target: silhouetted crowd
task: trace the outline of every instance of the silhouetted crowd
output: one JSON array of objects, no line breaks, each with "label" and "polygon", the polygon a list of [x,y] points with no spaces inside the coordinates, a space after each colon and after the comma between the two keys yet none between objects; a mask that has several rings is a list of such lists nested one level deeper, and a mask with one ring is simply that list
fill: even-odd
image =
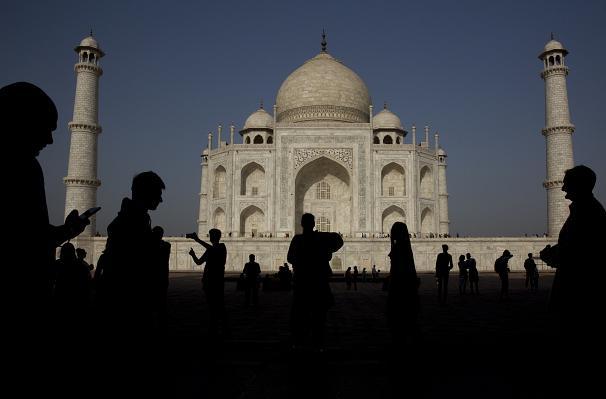
[{"label": "silhouetted crowd", "polygon": [[[160,206],[165,185],[160,176],[150,171],[138,174],[132,179],[131,198],[123,198],[119,212],[107,228],[107,244],[95,267],[86,262],[86,250],[74,247],[69,241],[79,235],[90,222],[88,215],[74,210],[68,214],[63,225],[53,226],[49,222],[42,168],[36,159],[40,151],[53,142],[51,133],[56,129],[57,111],[53,102],[41,89],[29,83],[19,82],[0,88],[0,122],[12,156],[11,162],[21,174],[10,178],[7,186],[20,195],[8,196],[8,208],[16,218],[9,223],[11,262],[4,272],[6,316],[5,338],[12,346],[6,355],[17,377],[26,377],[33,364],[52,371],[52,360],[61,357],[70,361],[76,377],[85,380],[86,372],[76,372],[84,350],[94,341],[95,357],[102,370],[112,370],[101,382],[113,388],[125,382],[144,383],[134,376],[140,373],[148,380],[158,376],[159,370],[154,368],[154,357],[162,358],[162,341],[167,325],[166,301],[169,275],[170,244],[163,240],[163,228],[153,225],[149,212]],[[566,172],[562,189],[571,203],[569,216],[560,233],[557,244],[541,250],[540,259],[556,270],[549,306],[558,317],[562,360],[559,371],[574,376],[567,361],[603,349],[604,325],[603,321],[605,268],[599,249],[605,241],[606,212],[592,194],[596,179],[595,173],[585,166],[576,166]],[[292,237],[287,257],[292,269],[285,263],[274,276],[261,277],[261,268],[252,253],[243,269],[239,284],[245,295],[245,305],[259,305],[259,283],[266,289],[292,291],[290,322],[293,352],[323,353],[327,312],[336,303],[330,285],[332,255],[343,246],[342,234],[316,231],[314,215],[307,213],[301,217],[302,233]],[[386,285],[387,295],[385,315],[395,346],[405,347],[417,341],[419,329],[417,321],[421,306],[418,292],[421,281],[417,274],[409,233],[405,223],[395,222],[386,238],[390,239],[390,269]],[[185,235],[205,249],[200,257],[192,247],[189,253],[195,263],[204,266],[201,285],[209,310],[209,344],[230,336],[230,324],[224,298],[224,276],[227,251],[218,229],[210,229],[208,243],[193,233]],[[475,259],[468,253],[458,257],[459,295],[465,295],[468,284],[472,294],[479,295],[479,275]],[[437,255],[435,277],[440,305],[447,304],[449,274],[455,265],[446,245],[442,245],[443,251]],[[509,300],[509,249],[493,263],[501,283],[499,301]],[[524,264],[527,286],[535,293],[538,289],[538,269],[531,253]],[[344,273],[347,290],[357,290],[359,281],[367,282],[367,272],[355,266]],[[379,271],[372,265],[371,281],[379,280]]]}]

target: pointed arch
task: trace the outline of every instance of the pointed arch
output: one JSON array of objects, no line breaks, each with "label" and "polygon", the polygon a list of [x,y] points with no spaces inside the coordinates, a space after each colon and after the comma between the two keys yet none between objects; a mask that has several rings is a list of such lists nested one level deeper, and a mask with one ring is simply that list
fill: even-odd
[{"label": "pointed arch", "polygon": [[396,222],[401,222],[406,223],[405,213],[401,207],[395,205],[391,205],[383,211],[382,216],[382,233],[390,233],[392,225]]},{"label": "pointed arch", "polygon": [[266,194],[266,189],[265,170],[261,165],[255,162],[250,162],[241,169],[240,195],[255,196],[262,196]]},{"label": "pointed arch", "polygon": [[250,205],[244,209],[241,213],[240,218],[240,236],[257,236],[257,234],[265,231],[265,217],[264,213],[261,209],[254,205]]},{"label": "pointed arch", "polygon": [[214,169],[213,197],[213,199],[222,199],[226,197],[226,183],[227,185],[226,178],[227,174],[226,173],[226,169],[221,165]]},{"label": "pointed arch", "polygon": [[212,219],[212,227],[220,230],[225,233],[226,219],[226,215],[224,211],[221,207],[219,207],[214,211]]},{"label": "pointed arch", "polygon": [[398,197],[406,195],[406,179],[404,167],[395,162],[391,162],[383,167],[381,173],[381,196],[392,196]]},{"label": "pointed arch", "polygon": [[263,137],[260,135],[256,135],[254,138],[253,143],[256,144],[263,144]]},{"label": "pointed arch", "polygon": [[420,196],[424,198],[433,198],[434,194],[434,181],[432,169],[428,166],[421,167],[420,176]]},{"label": "pointed arch", "polygon": [[425,207],[421,213],[421,234],[424,236],[430,233],[435,233],[434,228],[434,211],[429,207]]},{"label": "pointed arch", "polygon": [[387,135],[385,135],[383,139],[383,144],[393,144],[393,140],[391,136]]},{"label": "pointed arch", "polygon": [[339,163],[324,156],[322,156],[306,164],[299,170],[295,178],[295,215],[294,226],[300,232],[300,222],[302,214],[308,212],[314,214],[317,222],[320,217],[326,217],[326,226],[330,225],[330,230],[350,234],[352,227],[351,211],[352,207],[352,191],[351,178],[346,168]]}]

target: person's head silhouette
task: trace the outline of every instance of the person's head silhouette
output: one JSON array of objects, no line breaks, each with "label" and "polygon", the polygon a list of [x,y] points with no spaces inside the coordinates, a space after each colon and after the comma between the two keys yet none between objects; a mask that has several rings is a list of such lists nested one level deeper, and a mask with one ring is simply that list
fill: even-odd
[{"label": "person's head silhouette", "polygon": [[131,188],[133,201],[140,203],[144,207],[148,210],[155,210],[162,201],[162,192],[165,188],[165,184],[159,176],[154,172],[148,171],[137,174],[133,179]]},{"label": "person's head silhouette", "polygon": [[302,215],[301,221],[301,225],[304,233],[308,233],[312,232],[315,226],[315,218],[313,214],[309,213],[306,213]]},{"label": "person's head silhouette", "polygon": [[567,193],[565,197],[573,202],[581,198],[587,197],[592,195],[592,192],[596,182],[596,174],[589,167],[582,165],[578,165],[566,171],[564,176],[562,190]]},{"label": "person's head silhouette", "polygon": [[76,255],[79,260],[83,260],[86,258],[87,252],[82,248],[77,248],[76,251]]},{"label": "person's head silhouette", "polygon": [[449,247],[447,246],[449,245],[443,244],[442,247],[444,253],[448,252]]},{"label": "person's head silhouette", "polygon": [[58,112],[54,103],[51,99],[42,89],[28,82],[17,82],[0,88],[0,129],[14,144],[10,150],[15,155],[25,157],[36,157],[44,147],[53,143],[52,133],[57,127]]},{"label": "person's head silhouette", "polygon": [[459,258],[459,262],[461,262],[465,260],[465,255],[460,255]]},{"label": "person's head silhouette", "polygon": [[211,243],[215,244],[218,243],[219,243],[221,236],[221,231],[218,229],[214,228],[209,230],[209,236]]},{"label": "person's head silhouette", "polygon": [[533,254],[532,253],[528,253],[528,258],[532,259],[533,258]]},{"label": "person's head silhouette", "polygon": [[392,245],[397,244],[405,243],[406,242],[410,242],[410,238],[406,223],[400,222],[395,222],[392,226],[390,232],[390,237]]},{"label": "person's head silhouette", "polygon": [[466,253],[466,258],[469,259],[471,258],[471,254],[470,253]]},{"label": "person's head silhouette", "polygon": [[164,229],[160,226],[156,226],[152,228],[152,233],[155,239],[160,240],[163,238],[164,233]]},{"label": "person's head silhouette", "polygon": [[506,250],[503,251],[503,255],[502,256],[506,258],[510,258],[514,256],[510,253],[510,251],[506,249]]},{"label": "person's head silhouette", "polygon": [[255,260],[255,256],[254,254],[250,254],[249,256],[249,260],[250,262],[254,262]]},{"label": "person's head silhouette", "polygon": [[62,245],[60,251],[60,260],[66,263],[71,263],[76,261],[76,251],[74,245],[68,242]]}]

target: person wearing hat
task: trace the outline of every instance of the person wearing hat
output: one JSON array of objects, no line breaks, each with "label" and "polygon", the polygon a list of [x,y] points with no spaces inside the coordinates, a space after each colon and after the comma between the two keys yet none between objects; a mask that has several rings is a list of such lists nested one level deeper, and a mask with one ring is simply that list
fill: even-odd
[{"label": "person wearing hat", "polygon": [[509,283],[508,274],[510,270],[508,266],[508,261],[513,256],[507,248],[503,253],[495,262],[494,268],[496,273],[498,274],[501,281],[501,288],[499,297],[499,301],[505,300],[509,299],[508,291],[509,287]]}]

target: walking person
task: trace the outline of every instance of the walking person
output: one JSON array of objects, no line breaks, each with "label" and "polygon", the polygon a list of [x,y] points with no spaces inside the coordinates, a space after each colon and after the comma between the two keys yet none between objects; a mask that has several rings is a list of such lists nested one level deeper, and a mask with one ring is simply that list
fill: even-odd
[{"label": "walking person", "polygon": [[438,295],[439,305],[445,305],[447,300],[448,288],[449,273],[453,266],[452,256],[448,252],[449,246],[443,243],[442,248],[443,252],[439,254],[436,259],[436,271],[435,276],[437,281]]},{"label": "walking person", "polygon": [[363,268],[361,275],[362,273],[362,281],[364,284],[367,280],[367,273],[366,268]]},{"label": "walking person", "polygon": [[189,254],[197,265],[205,264],[202,279],[202,286],[209,308],[209,326],[208,330],[211,338],[216,338],[222,335],[227,338],[230,334],[224,300],[224,274],[227,251],[224,244],[220,243],[221,235],[221,231],[214,228],[209,230],[210,244],[200,239],[196,232],[187,234],[186,238],[192,239],[204,247],[206,250],[202,256],[198,258],[194,250],[190,249]]},{"label": "walking person", "polygon": [[475,289],[475,295],[479,295],[479,290],[478,286],[479,280],[479,273],[477,269],[476,260],[472,257],[470,253],[466,253],[466,261],[467,265],[466,265],[468,272],[469,277],[470,289],[472,296],[474,293],[474,287]]},{"label": "walking person", "polygon": [[[255,260],[255,255],[250,253],[249,258],[249,262],[245,264],[243,271],[244,276],[245,280],[245,290],[246,306],[249,306],[251,302],[251,296],[252,298],[252,304],[256,306],[258,303],[259,278],[261,271],[260,266]],[[280,271],[279,274],[284,272]]]},{"label": "walking person", "polygon": [[359,274],[357,266],[354,266],[353,271],[353,276],[352,280],[354,291],[357,291],[357,285]]},{"label": "walking person", "polygon": [[459,274],[459,293],[460,295],[464,295],[466,294],[466,290],[467,284],[469,278],[468,274],[467,263],[465,259],[465,255],[460,255],[458,262]]},{"label": "walking person", "polygon": [[371,269],[371,276],[372,282],[376,282],[377,280],[377,272],[376,265],[373,264],[372,268]]},{"label": "walking person", "polygon": [[533,254],[529,253],[527,258],[524,263],[524,268],[526,272],[525,281],[525,286],[526,288],[530,287],[531,292],[536,293],[538,290],[538,270],[535,262],[533,258]]},{"label": "walking person", "polygon": [[509,259],[514,256],[506,249],[501,256],[495,262],[494,268],[495,272],[499,275],[501,286],[499,298],[499,301],[508,300],[509,298],[509,280],[508,275],[510,271],[508,264]]}]

